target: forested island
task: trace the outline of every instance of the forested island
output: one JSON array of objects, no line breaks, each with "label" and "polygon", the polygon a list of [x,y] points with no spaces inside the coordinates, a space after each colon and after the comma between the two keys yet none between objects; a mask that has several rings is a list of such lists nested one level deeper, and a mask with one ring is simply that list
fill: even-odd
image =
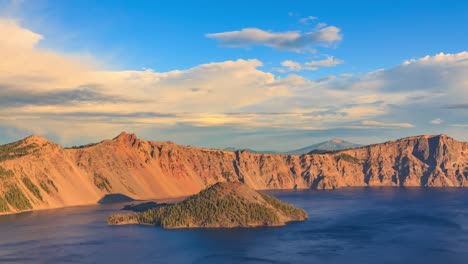
[{"label": "forested island", "polygon": [[233,183],[226,182],[222,183],[217,183],[195,195],[194,195],[179,203],[173,204],[154,205],[154,207],[139,213],[128,213],[111,215],[108,220],[109,225],[142,224],[158,226],[164,228],[195,228],[199,227],[210,228],[254,227],[263,226],[281,226],[294,221],[302,221],[308,218],[307,213],[303,210],[282,202],[272,196],[253,190],[246,185],[238,182]]}]

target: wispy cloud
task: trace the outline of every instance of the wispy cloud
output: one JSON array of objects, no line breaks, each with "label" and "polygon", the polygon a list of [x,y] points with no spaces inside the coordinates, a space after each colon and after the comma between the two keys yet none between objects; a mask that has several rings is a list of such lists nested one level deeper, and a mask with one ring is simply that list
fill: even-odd
[{"label": "wispy cloud", "polygon": [[442,119],[438,118],[434,119],[429,122],[432,124],[439,125],[444,121]]},{"label": "wispy cloud", "polygon": [[37,92],[37,91],[18,88],[10,89],[7,87],[0,87],[0,104],[3,106],[30,106],[37,105],[35,106],[48,105],[62,105],[67,104],[69,105],[87,103],[104,103],[108,102],[113,103],[126,103],[130,102],[139,103],[145,102],[145,99],[133,99],[129,96],[117,95],[102,93],[99,88],[92,85],[84,85],[80,87],[71,89],[59,89],[52,91]]},{"label": "wispy cloud", "polygon": [[462,128],[468,128],[468,124],[451,124],[450,126]]},{"label": "wispy cloud", "polygon": [[452,104],[445,106],[445,108],[450,109],[468,109],[468,103],[455,103],[457,104]]},{"label": "wispy cloud", "polygon": [[288,60],[282,62],[281,65],[285,68],[281,68],[277,70],[280,72],[303,71],[305,70],[312,71],[318,70],[319,68],[324,67],[333,67],[340,64],[344,63],[344,61],[342,60],[336,59],[332,56],[327,56],[327,58],[322,60],[318,60],[302,63],[296,61]]},{"label": "wispy cloud", "polygon": [[267,31],[256,28],[245,28],[241,30],[207,34],[206,37],[215,39],[223,46],[235,48],[244,48],[256,46],[266,46],[274,49],[281,50],[298,52],[313,51],[315,46],[328,46],[342,40],[341,28],[333,26],[327,26],[321,28],[319,27],[311,31],[305,32],[295,31],[279,32]]},{"label": "wispy cloud", "polygon": [[306,25],[307,25],[312,21],[314,21],[318,19],[317,17],[313,16],[309,16],[299,19],[299,23]]},{"label": "wispy cloud", "polygon": [[371,120],[364,120],[363,122],[362,120],[362,125],[374,127],[391,128],[389,127],[407,128],[413,128],[414,126],[413,124],[407,123],[387,123]]}]

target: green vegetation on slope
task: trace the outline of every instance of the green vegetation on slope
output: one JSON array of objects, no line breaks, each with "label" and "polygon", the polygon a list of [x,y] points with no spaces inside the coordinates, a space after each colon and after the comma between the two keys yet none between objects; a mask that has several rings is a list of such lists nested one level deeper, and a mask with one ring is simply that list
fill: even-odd
[{"label": "green vegetation on slope", "polygon": [[337,157],[351,163],[358,164],[360,163],[360,160],[350,155],[346,154],[341,154]]},{"label": "green vegetation on slope", "polygon": [[110,192],[112,188],[112,187],[108,179],[101,174],[99,173],[95,173],[94,176],[94,183],[99,189],[104,190],[104,189],[108,192]]},{"label": "green vegetation on slope", "polygon": [[47,182],[43,181],[40,181],[40,187],[48,194],[52,193],[51,192],[50,187],[49,189],[49,185],[53,187],[57,193],[58,191],[58,190],[53,181],[49,179],[47,179]]},{"label": "green vegetation on slope", "polygon": [[65,149],[81,149],[91,147],[96,145],[100,143],[89,143],[89,144],[77,146],[72,146]]},{"label": "green vegetation on slope", "polygon": [[129,224],[140,224],[139,220],[138,219],[138,215],[134,213],[130,214],[126,213],[127,214],[114,214],[109,217],[107,222],[108,222],[109,225],[114,225],[122,223]]},{"label": "green vegetation on slope", "polygon": [[259,202],[250,201],[235,192],[222,193],[224,190],[211,187],[177,204],[159,206],[138,214],[122,214],[112,215],[108,220],[108,224],[129,223],[149,224],[169,228],[198,227],[221,227],[275,225],[281,224],[281,220],[276,209],[282,212],[283,215],[296,220],[304,220],[308,215],[302,210],[281,202],[275,198],[265,194],[260,194],[268,204],[265,204],[257,195],[254,199]]},{"label": "green vegetation on slope", "polygon": [[4,169],[1,165],[0,168],[0,180],[5,180],[10,178],[14,176],[14,175],[13,171]]},{"label": "green vegetation on slope", "polygon": [[30,192],[34,194],[39,200],[43,201],[42,194],[41,196],[40,191],[38,187],[33,183],[32,182],[29,178],[24,177],[22,180],[23,182]]},{"label": "green vegetation on slope", "polygon": [[58,191],[58,189],[52,180],[48,179],[47,182],[48,184],[52,186],[55,190],[57,193]]},{"label": "green vegetation on slope", "polygon": [[32,205],[28,199],[24,194],[18,187],[16,184],[9,184],[6,189],[5,198],[8,203],[14,207],[19,210],[23,210],[32,209]]},{"label": "green vegetation on slope", "polygon": [[157,225],[163,227],[188,227],[192,224],[197,225],[201,225],[228,226],[234,223],[237,223],[243,226],[247,226],[251,223],[255,223],[267,225],[272,225],[279,222],[278,217],[273,210],[255,203],[248,203],[245,199],[238,197],[234,197],[230,195],[222,199],[217,199],[208,194],[192,197],[181,203],[173,205],[151,209],[139,215],[139,222]]},{"label": "green vegetation on slope", "polygon": [[292,216],[307,217],[307,213],[302,209],[297,208],[290,204],[285,203],[274,197],[263,193],[260,193],[263,198],[266,201],[275,208],[280,211],[284,213],[285,215]]},{"label": "green vegetation on slope", "polygon": [[0,212],[8,212],[9,210],[9,208],[7,203],[1,196],[0,199]]},{"label": "green vegetation on slope", "polygon": [[235,182],[239,181],[237,177],[233,172],[229,171],[223,171],[222,173],[222,177],[228,182]]},{"label": "green vegetation on slope", "polygon": [[40,187],[48,194],[50,194],[50,190],[46,183],[42,181],[40,183]]},{"label": "green vegetation on slope", "polygon": [[3,161],[17,158],[30,154],[32,149],[36,149],[38,146],[35,144],[31,144],[26,146],[20,147],[22,143],[22,141],[18,141],[16,142],[15,142],[3,145],[0,145],[0,161]]}]

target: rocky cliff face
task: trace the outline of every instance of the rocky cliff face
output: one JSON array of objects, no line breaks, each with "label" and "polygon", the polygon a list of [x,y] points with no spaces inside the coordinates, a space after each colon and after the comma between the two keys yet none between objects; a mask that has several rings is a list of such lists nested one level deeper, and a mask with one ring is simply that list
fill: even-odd
[{"label": "rocky cliff face", "polygon": [[33,209],[42,209],[95,203],[107,195],[113,193],[123,194],[136,199],[165,198],[192,195],[217,182],[232,181],[240,181],[255,189],[282,189],[305,188],[328,189],[350,186],[433,186],[468,187],[468,143],[457,141],[445,135],[412,137],[384,143],[326,154],[295,155],[256,154],[245,151],[225,151],[182,146],[169,142],[151,142],[138,139],[134,134],[122,133],[116,138],[80,148],[64,149],[59,145],[40,137],[32,136],[21,141],[0,146],[0,213],[9,213]]}]

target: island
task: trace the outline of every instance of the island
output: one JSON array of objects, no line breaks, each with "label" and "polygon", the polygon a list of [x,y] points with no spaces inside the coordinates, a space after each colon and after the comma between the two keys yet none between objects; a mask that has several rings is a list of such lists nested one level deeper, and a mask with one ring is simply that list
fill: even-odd
[{"label": "island", "polygon": [[179,203],[158,205],[143,212],[135,213],[122,213],[111,215],[108,219],[108,225],[121,225],[134,224],[153,225],[158,227],[171,229],[178,228],[223,228],[246,227],[275,226],[283,226],[290,222],[305,221],[308,216],[306,212],[289,204],[284,203],[277,199],[267,194],[253,190],[243,183],[237,182],[224,182],[222,183],[217,183],[195,195],[194,195]]}]

